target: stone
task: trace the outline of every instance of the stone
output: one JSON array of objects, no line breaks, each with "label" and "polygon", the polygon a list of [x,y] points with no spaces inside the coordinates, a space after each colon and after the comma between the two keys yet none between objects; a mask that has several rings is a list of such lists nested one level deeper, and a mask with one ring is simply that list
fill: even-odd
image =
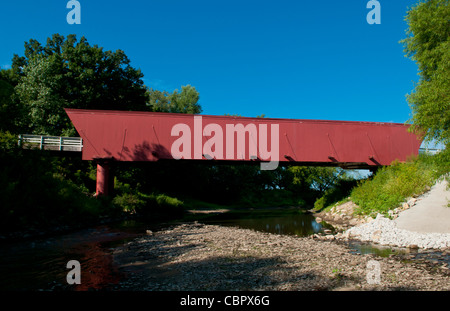
[{"label": "stone", "polygon": [[365,219],[365,220],[367,223],[373,221],[374,220],[371,216],[367,216]]},{"label": "stone", "polygon": [[402,207],[404,210],[409,209],[410,205],[409,207],[409,204],[405,202],[405,203],[402,204]]},{"label": "stone", "polygon": [[374,231],[371,238],[373,242],[377,242],[375,243],[379,242],[379,239],[380,241],[382,231],[381,230],[377,230],[375,231]]},{"label": "stone", "polygon": [[356,238],[360,235],[356,232],[348,231],[346,232],[348,237],[349,238]]},{"label": "stone", "polygon": [[385,218],[381,213],[377,213],[375,220],[376,219],[377,220]]},{"label": "stone", "polygon": [[320,217],[316,217],[315,221],[318,223],[322,222],[324,220]]},{"label": "stone", "polygon": [[417,200],[416,198],[411,198],[411,199],[407,201],[407,202],[410,207],[414,206]]},{"label": "stone", "polygon": [[351,219],[349,222],[350,225],[355,226],[359,224],[359,221],[356,219]]}]

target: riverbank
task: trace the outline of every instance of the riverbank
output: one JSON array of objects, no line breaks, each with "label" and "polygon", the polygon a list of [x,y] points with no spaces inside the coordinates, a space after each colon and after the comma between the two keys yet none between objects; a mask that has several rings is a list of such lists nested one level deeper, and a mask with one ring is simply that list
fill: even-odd
[{"label": "riverbank", "polygon": [[358,206],[351,201],[332,207],[329,211],[325,211],[315,214],[317,222],[326,221],[341,231],[334,235],[315,236],[319,238],[331,240],[337,239],[347,241],[352,239],[384,245],[400,247],[447,250],[450,249],[450,209],[447,205],[450,192],[447,187],[448,183],[445,179],[439,181],[427,192],[416,198],[411,198],[389,213],[390,218],[384,217],[379,213],[375,219],[367,216],[363,217],[356,214]]},{"label": "riverbank", "polygon": [[[392,256],[387,258],[350,253],[348,247],[331,241],[323,241],[312,238],[273,234],[238,228],[193,223],[179,225],[170,229],[149,233],[144,237],[131,241],[116,249],[113,254],[114,262],[126,277],[112,290],[140,290],[158,291],[181,290],[271,290],[275,291],[296,290],[428,290],[446,291],[450,290],[450,276],[447,267],[434,267],[416,262],[412,263],[401,257]],[[367,277],[373,272],[368,264],[374,260],[380,265],[380,282],[368,281]]]}]

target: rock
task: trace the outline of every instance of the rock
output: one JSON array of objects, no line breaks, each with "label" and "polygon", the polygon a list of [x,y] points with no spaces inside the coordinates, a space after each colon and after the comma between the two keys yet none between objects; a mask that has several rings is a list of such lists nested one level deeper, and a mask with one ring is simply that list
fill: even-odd
[{"label": "rock", "polygon": [[316,217],[315,221],[318,223],[322,222],[324,220],[320,217]]},{"label": "rock", "polygon": [[409,204],[405,202],[405,203],[402,204],[402,207],[404,210],[409,209],[410,205],[409,207]]},{"label": "rock", "polygon": [[365,219],[366,222],[368,223],[374,220],[371,216],[367,216]]},{"label": "rock", "polygon": [[374,231],[371,238],[373,242],[374,242],[378,243],[381,237],[382,230],[381,232],[381,230],[378,230]]},{"label": "rock", "polygon": [[356,238],[360,236],[359,233],[355,232],[354,232],[350,230],[351,231],[346,231],[348,238]]},{"label": "rock", "polygon": [[323,230],[325,234],[331,234],[332,232],[333,231],[329,229],[325,229]]},{"label": "rock", "polygon": [[407,248],[412,249],[418,249],[419,248],[417,244],[409,244],[407,247]]},{"label": "rock", "polygon": [[340,238],[344,239],[348,239],[349,238],[349,234],[346,230],[346,232],[341,233]]},{"label": "rock", "polygon": [[359,224],[359,221],[356,219],[354,218],[350,220],[349,223],[351,226],[355,226]]},{"label": "rock", "polygon": [[375,220],[378,220],[386,218],[382,215],[383,214],[378,213],[377,214]]},{"label": "rock", "polygon": [[410,207],[414,206],[417,200],[416,198],[411,198],[411,199],[407,201],[407,203]]}]

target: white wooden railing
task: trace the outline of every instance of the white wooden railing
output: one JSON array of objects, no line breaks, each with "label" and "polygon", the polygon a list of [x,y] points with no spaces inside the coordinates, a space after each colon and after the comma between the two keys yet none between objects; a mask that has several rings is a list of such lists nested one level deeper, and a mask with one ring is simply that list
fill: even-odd
[{"label": "white wooden railing", "polygon": [[432,154],[430,155],[436,154],[442,151],[444,149],[436,148],[420,148],[419,151],[420,154]]},{"label": "white wooden railing", "polygon": [[18,142],[19,146],[25,149],[34,149],[47,150],[81,152],[83,147],[83,143],[81,137],[71,137],[49,136],[26,134],[20,134]]}]

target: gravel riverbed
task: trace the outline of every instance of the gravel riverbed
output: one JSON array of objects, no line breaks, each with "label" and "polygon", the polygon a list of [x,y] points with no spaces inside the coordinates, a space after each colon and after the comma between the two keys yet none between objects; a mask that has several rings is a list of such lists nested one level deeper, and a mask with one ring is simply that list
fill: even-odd
[{"label": "gravel riverbed", "polygon": [[[318,240],[311,237],[302,237],[274,234],[238,228],[192,223],[179,225],[163,231],[151,232],[147,235],[129,242],[114,251],[114,261],[125,276],[121,282],[115,286],[115,290],[157,291],[236,290],[263,290],[274,291],[297,290],[421,290],[446,291],[450,290],[450,273],[447,265],[442,263],[432,265],[409,260],[401,256],[379,257],[370,254],[364,255],[351,253],[346,245],[334,241]],[[373,276],[379,271],[379,278]]]}]

